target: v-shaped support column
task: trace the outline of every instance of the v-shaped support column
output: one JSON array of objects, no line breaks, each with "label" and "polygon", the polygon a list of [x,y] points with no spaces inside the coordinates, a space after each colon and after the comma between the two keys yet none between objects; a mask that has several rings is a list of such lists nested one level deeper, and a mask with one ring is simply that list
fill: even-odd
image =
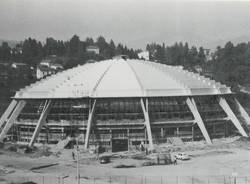
[{"label": "v-shaped support column", "polygon": [[85,139],[85,148],[86,150],[89,146],[89,139],[92,125],[93,117],[95,109],[96,101],[96,99],[95,99],[91,109],[90,108],[89,113],[87,127]]},{"label": "v-shaped support column", "polygon": [[4,120],[3,124],[6,120],[6,124],[4,125],[2,126],[4,126],[0,134],[0,142],[3,142],[4,139],[6,134],[7,134],[9,130],[15,121],[18,116],[19,115],[26,104],[27,103],[23,100],[20,100],[15,107],[15,108],[12,112],[8,119]]},{"label": "v-shaped support column", "polygon": [[147,132],[149,143],[149,149],[152,150],[153,148],[153,141],[151,129],[149,116],[148,111],[148,100],[146,97],[146,105],[145,107],[142,97],[141,100],[141,106],[143,111],[145,122],[145,124]]},{"label": "v-shaped support column", "polygon": [[186,102],[194,117],[205,139],[208,144],[212,144],[212,142],[207,131],[203,121],[201,117],[195,102],[193,98],[187,98]]},{"label": "v-shaped support column", "polygon": [[32,147],[39,134],[42,127],[45,122],[46,119],[50,109],[51,109],[51,100],[46,100],[41,114],[37,124],[35,130],[29,143],[29,147]]},{"label": "v-shaped support column", "polygon": [[12,101],[9,105],[8,107],[3,114],[0,119],[0,130],[1,128],[2,127],[4,123],[10,115],[16,106],[17,102],[16,100],[12,100]]},{"label": "v-shaped support column", "polygon": [[241,135],[246,137],[248,136],[245,131],[241,125],[239,121],[231,109],[226,100],[224,97],[219,97],[219,103],[223,110],[224,110],[228,117],[239,131],[241,134]]},{"label": "v-shaped support column", "polygon": [[241,115],[244,119],[247,124],[250,125],[250,118],[247,112],[246,111],[236,98],[234,98],[234,100],[239,111]]}]

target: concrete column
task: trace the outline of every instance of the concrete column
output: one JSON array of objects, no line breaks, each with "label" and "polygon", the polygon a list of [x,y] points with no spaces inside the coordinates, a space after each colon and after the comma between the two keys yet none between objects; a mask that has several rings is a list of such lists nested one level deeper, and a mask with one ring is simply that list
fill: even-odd
[{"label": "concrete column", "polygon": [[47,115],[48,115],[51,108],[51,100],[46,100],[41,114],[37,124],[34,132],[28,146],[31,147],[32,147],[38,136],[43,125],[46,121],[45,121],[47,117]]},{"label": "concrete column", "polygon": [[194,117],[205,139],[208,144],[212,144],[212,142],[207,131],[203,121],[200,115],[197,107],[195,102],[193,98],[189,99],[191,98],[187,98],[186,102]]},{"label": "concrete column", "polygon": [[219,103],[222,108],[225,112],[230,120],[231,120],[234,125],[238,130],[241,134],[243,136],[248,137],[247,133],[245,131],[241,125],[239,121],[231,109],[229,105],[224,97],[219,97]]},{"label": "concrete column", "polygon": [[145,106],[142,97],[141,100],[141,105],[143,112],[145,120],[145,122],[144,122],[146,127],[147,133],[149,144],[149,149],[152,150],[153,148],[153,141],[151,129],[149,116],[148,111],[148,99],[146,99],[146,108]]},{"label": "concrete column", "polygon": [[87,127],[85,139],[85,148],[87,149],[89,145],[89,139],[92,125],[93,115],[95,110],[96,100],[97,99],[95,99],[91,108],[89,112]]},{"label": "concrete column", "polygon": [[224,123],[225,129],[225,137],[227,137],[229,135],[228,130],[228,122],[226,122]]},{"label": "concrete column", "polygon": [[3,142],[4,139],[6,134],[7,134],[9,130],[14,123],[16,119],[21,112],[24,107],[26,104],[27,103],[23,100],[19,101],[18,103],[12,112],[9,118],[5,120],[6,122],[6,123],[3,128],[0,134],[0,142]]},{"label": "concrete column", "polygon": [[240,114],[244,119],[246,123],[246,124],[250,125],[250,118],[248,114],[243,107],[235,97],[234,100],[238,109],[238,110],[240,113]]},{"label": "concrete column", "polygon": [[109,133],[110,131],[110,150],[112,153],[112,145],[113,147],[112,141],[113,137],[112,133],[112,129],[110,129]]},{"label": "concrete column", "polygon": [[179,136],[179,127],[176,127],[176,132],[178,138]]},{"label": "concrete column", "polygon": [[190,127],[192,128],[192,141],[194,141],[194,126]]},{"label": "concrete column", "polygon": [[110,134],[110,139],[112,139],[113,138],[112,129],[109,130]]},{"label": "concrete column", "polygon": [[128,128],[127,130],[127,134],[128,144],[128,152],[130,149],[130,134],[129,136],[130,132]]},{"label": "concrete column", "polygon": [[0,119],[0,130],[1,128],[2,127],[4,123],[10,115],[16,106],[17,102],[16,100],[12,100],[8,107],[2,115]]},{"label": "concrete column", "polygon": [[215,135],[216,132],[215,127],[215,123],[212,124],[213,128],[213,134]]},{"label": "concrete column", "polygon": [[164,130],[165,129],[161,128],[161,138],[164,138]]}]

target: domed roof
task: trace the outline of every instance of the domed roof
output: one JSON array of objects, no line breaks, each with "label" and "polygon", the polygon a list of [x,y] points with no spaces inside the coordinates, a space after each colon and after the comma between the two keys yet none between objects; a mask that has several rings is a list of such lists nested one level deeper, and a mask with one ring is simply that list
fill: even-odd
[{"label": "domed roof", "polygon": [[94,98],[117,97],[143,97],[147,96],[151,97],[168,96],[181,96],[204,95],[229,94],[231,91],[229,87],[194,73],[183,70],[183,68],[179,66],[170,66],[153,62],[140,60],[132,60],[115,59],[111,60],[106,60],[94,63],[90,63],[60,72],[28,86],[17,92],[14,98],[19,99],[35,99],[58,98],[85,98],[89,97]]}]

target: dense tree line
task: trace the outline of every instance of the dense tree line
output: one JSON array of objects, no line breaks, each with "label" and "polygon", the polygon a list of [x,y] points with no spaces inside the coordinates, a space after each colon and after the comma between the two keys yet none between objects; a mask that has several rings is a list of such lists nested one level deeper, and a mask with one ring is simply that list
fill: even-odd
[{"label": "dense tree line", "polygon": [[150,55],[150,59],[153,60],[158,61],[158,62],[170,65],[181,65],[185,67],[188,67],[198,65],[202,65],[205,63],[206,59],[205,52],[202,46],[198,50],[195,46],[189,47],[188,43],[183,44],[182,42],[178,43],[173,44],[175,45],[169,46],[165,46],[165,44],[157,44],[155,43],[147,44],[146,48],[148,52],[149,50]]},{"label": "dense tree line", "polygon": [[[170,65],[181,65],[188,69],[198,65],[202,67],[205,71],[209,71],[217,81],[221,81],[235,88],[239,85],[246,86],[250,83],[250,73],[248,72],[250,69],[250,43],[241,43],[234,46],[230,41],[223,47],[218,47],[214,53],[212,59],[207,60],[207,50],[202,47],[189,46],[188,43],[180,42],[170,46],[155,43],[147,44],[146,48],[150,55],[150,59],[162,63]],[[46,39],[44,43],[31,38],[26,39],[14,48],[10,48],[6,42],[3,42],[0,46],[0,62],[23,62],[34,66],[47,56],[55,55],[60,59],[64,60],[68,68],[91,59],[97,60],[108,59],[116,55],[122,54],[129,55],[130,58],[137,58],[138,50],[130,49],[121,44],[115,44],[113,40],[106,41],[104,37],[100,36],[95,40],[89,37],[83,41],[75,34],[69,41],[56,40],[51,37]],[[100,54],[97,55],[93,53],[86,52],[86,46],[95,45],[100,48]]]},{"label": "dense tree line", "polygon": [[207,53],[207,50],[202,47],[198,48],[194,46],[190,47],[187,43],[184,44],[182,42],[173,44],[172,46],[165,46],[165,44],[158,44],[154,43],[148,44],[146,48],[150,54],[150,59],[154,60],[158,62],[170,65],[181,65],[187,68],[191,69],[198,65],[202,67],[204,74],[208,74],[215,79],[232,87],[234,91],[238,90],[239,85],[246,87],[250,90],[250,42],[246,43],[240,43],[235,45],[231,42],[226,43],[224,47],[219,47],[212,53]]},{"label": "dense tree line", "polygon": [[235,89],[237,90],[238,86],[240,85],[244,86],[249,87],[250,81],[250,42],[248,43],[241,43],[236,45],[232,45],[234,44],[230,42],[227,42],[224,47],[217,47],[217,48],[212,59],[208,64],[207,62],[206,68],[210,70],[213,74],[216,79],[225,83],[231,86]]},{"label": "dense tree line", "polygon": [[3,42],[1,46],[0,47],[0,60],[6,61],[10,60],[11,56],[11,48],[9,47],[7,42]]},{"label": "dense tree line", "polygon": [[[71,39],[67,41],[57,40],[51,37],[47,38],[44,44],[39,41],[35,39],[29,38],[25,40],[19,44],[17,44],[15,48],[10,48],[6,42],[3,42],[0,48],[0,61],[5,62],[11,61],[14,62],[22,62],[26,63],[30,65],[35,65],[39,62],[44,58],[48,56],[55,55],[60,58],[64,58],[69,66],[73,66],[77,64],[81,63],[90,59],[98,60],[109,59],[116,55],[123,54],[127,55],[131,58],[137,58],[137,50],[129,49],[125,46],[121,44],[115,45],[114,41],[110,39],[110,42],[107,42],[104,37],[100,36],[95,41],[91,38],[86,38],[86,41],[81,41],[77,35],[74,35]],[[86,46],[94,45],[100,48],[100,54],[97,54],[86,52]]]}]

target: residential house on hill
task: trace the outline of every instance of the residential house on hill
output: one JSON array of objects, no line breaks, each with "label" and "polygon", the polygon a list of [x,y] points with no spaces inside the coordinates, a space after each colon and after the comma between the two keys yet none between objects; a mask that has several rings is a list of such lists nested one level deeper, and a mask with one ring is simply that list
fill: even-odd
[{"label": "residential house on hill", "polygon": [[19,63],[15,62],[13,63],[12,63],[11,67],[13,68],[17,68],[15,69],[20,68],[25,68],[29,66],[25,63]]},{"label": "residential house on hill", "polygon": [[57,63],[55,63],[48,59],[44,60],[43,59],[37,67],[36,74],[36,78],[39,79],[46,77],[46,76],[54,74],[64,69],[62,65]]},{"label": "residential house on hill", "polygon": [[91,46],[87,46],[86,49],[87,52],[92,53],[99,54],[100,52],[100,51],[99,47],[92,45]]},{"label": "residential house on hill", "polygon": [[149,52],[147,51],[143,51],[139,53],[138,54],[139,59],[149,60]]}]

